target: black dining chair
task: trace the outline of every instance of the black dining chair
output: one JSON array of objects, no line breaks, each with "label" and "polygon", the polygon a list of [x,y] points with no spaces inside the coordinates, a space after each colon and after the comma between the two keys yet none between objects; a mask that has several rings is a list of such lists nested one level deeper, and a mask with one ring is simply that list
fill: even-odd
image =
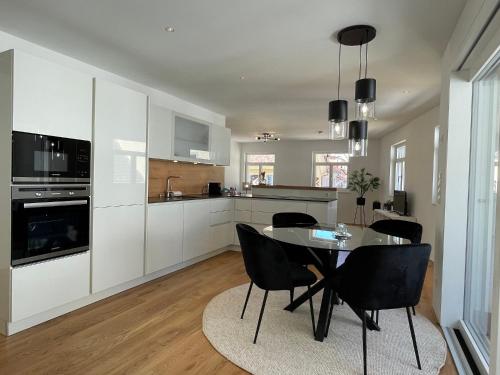
[{"label": "black dining chair", "polygon": [[[318,224],[317,220],[310,215],[298,212],[281,212],[273,215],[272,222],[273,227],[306,227]],[[292,262],[305,266],[316,264],[313,256],[306,247],[285,243],[280,243],[284,249],[288,258]],[[293,288],[290,292],[290,302],[293,302],[294,294]]]},{"label": "black dining chair", "polygon": [[364,374],[367,375],[366,311],[405,308],[418,368],[422,369],[420,361],[410,308],[418,303],[420,299],[431,250],[431,246],[427,244],[410,244],[408,245],[391,245],[365,246],[357,248],[347,257],[345,262],[339,269],[332,282],[332,286],[339,296],[353,308],[362,310],[363,319],[362,330]]},{"label": "black dining chair", "polygon": [[422,233],[422,225],[418,223],[402,220],[389,220],[381,220],[377,221],[370,225],[370,228],[376,231],[381,233],[398,237],[404,238],[410,241],[414,244],[421,243]]},{"label": "black dining chair", "polygon": [[[412,244],[417,244],[421,243],[422,233],[423,229],[421,224],[413,222],[402,220],[394,219],[396,220],[387,219],[389,220],[380,220],[373,223],[370,228],[380,233],[398,237],[403,238],[409,240]],[[372,320],[374,314],[378,325],[379,312],[372,312]],[[416,315],[415,307],[412,306],[413,315]]]},{"label": "black dining chair", "polygon": [[251,292],[253,284],[265,291],[254,339],[253,343],[256,343],[269,291],[290,290],[295,287],[306,286],[308,289],[310,310],[314,336],[315,332],[315,326],[314,311],[310,286],[317,281],[316,275],[305,267],[299,265],[288,261],[285,252],[278,242],[262,235],[249,225],[238,223],[236,227],[244,261],[246,271],[251,280],[245,301],[241,317],[243,319]]}]

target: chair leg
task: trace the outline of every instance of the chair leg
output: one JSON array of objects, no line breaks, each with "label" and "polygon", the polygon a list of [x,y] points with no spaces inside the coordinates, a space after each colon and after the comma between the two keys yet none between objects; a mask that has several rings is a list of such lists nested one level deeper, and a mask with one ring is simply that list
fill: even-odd
[{"label": "chair leg", "polygon": [[267,300],[268,292],[270,291],[266,290],[264,296],[262,304],[258,322],[254,339],[253,344],[256,344],[257,339],[261,323],[263,314],[264,313],[265,305]]},{"label": "chair leg", "polygon": [[371,310],[370,318],[373,320],[374,320],[375,312],[375,310]]},{"label": "chair leg", "polygon": [[244,315],[247,305],[251,292],[253,284],[253,281],[252,281],[249,286],[249,287],[245,301],[242,313],[240,319],[243,319]]},{"label": "chair leg", "polygon": [[375,315],[376,319],[375,319],[377,326],[379,323],[379,310],[376,310],[376,314]]},{"label": "chair leg", "polygon": [[416,316],[416,313],[415,306],[412,306],[412,311],[414,316]]},{"label": "chair leg", "polygon": [[290,291],[290,304],[293,303],[294,295],[294,289],[293,287]]},{"label": "chair leg", "polygon": [[312,295],[310,291],[310,287],[309,285],[307,286],[308,292],[309,301],[311,317],[312,321],[313,333],[313,337],[315,337],[316,333],[315,321],[314,314],[314,310],[312,298]]},{"label": "chair leg", "polygon": [[418,367],[419,370],[421,370],[421,365],[419,357],[418,349],[413,324],[409,307],[406,307],[406,310],[412,338],[413,344],[414,349]]},{"label": "chair leg", "polygon": [[331,321],[333,313],[334,305],[334,299],[331,300],[331,301],[329,314],[327,324],[325,333],[325,337],[327,337],[329,332]]},{"label": "chair leg", "polygon": [[363,361],[364,375],[367,375],[367,352],[366,333],[367,326],[366,323],[366,313],[363,309],[362,314],[362,331],[363,351]]}]

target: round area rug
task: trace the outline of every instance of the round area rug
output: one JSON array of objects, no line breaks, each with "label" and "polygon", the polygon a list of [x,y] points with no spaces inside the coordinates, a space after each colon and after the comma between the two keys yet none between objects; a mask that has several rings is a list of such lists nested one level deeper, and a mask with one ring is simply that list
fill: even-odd
[{"label": "round area rug", "polygon": [[[269,292],[268,298],[259,334],[257,344],[252,344],[264,292],[254,285],[243,321],[240,317],[248,286],[245,284],[228,290],[213,298],[206,307],[203,316],[203,332],[215,349],[233,363],[254,374],[363,374],[361,321],[346,304],[335,306],[329,334],[322,343],[314,340],[308,303],[304,304],[292,313],[282,309],[289,303],[289,291]],[[445,362],[446,354],[446,344],[441,334],[431,322],[419,314],[413,318],[422,367],[422,371],[418,371],[405,309],[380,311],[379,325],[382,327],[380,332],[367,331],[368,374],[405,374],[436,375]],[[319,312],[321,292],[314,297],[316,319]],[[295,292],[296,297],[305,290],[298,287]]]}]

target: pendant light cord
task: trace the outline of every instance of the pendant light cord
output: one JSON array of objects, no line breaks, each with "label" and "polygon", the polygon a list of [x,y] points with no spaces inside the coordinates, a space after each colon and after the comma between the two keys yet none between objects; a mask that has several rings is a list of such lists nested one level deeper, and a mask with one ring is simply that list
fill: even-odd
[{"label": "pendant light cord", "polygon": [[339,47],[338,65],[338,89],[337,87],[338,100],[340,100],[340,88],[341,70],[341,51],[342,45],[340,42]]},{"label": "pendant light cord", "polygon": [[362,43],[360,43],[360,47],[359,64],[359,78],[357,79],[361,79],[362,63]]},{"label": "pendant light cord", "polygon": [[366,47],[365,62],[365,79],[367,78],[367,74],[368,58],[368,44],[370,43],[366,43]]}]

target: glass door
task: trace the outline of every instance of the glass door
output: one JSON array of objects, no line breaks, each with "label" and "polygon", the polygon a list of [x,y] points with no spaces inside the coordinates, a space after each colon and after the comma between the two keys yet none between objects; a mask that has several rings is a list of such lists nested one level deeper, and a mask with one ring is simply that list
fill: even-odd
[{"label": "glass door", "polygon": [[478,349],[478,355],[487,363],[489,362],[491,325],[492,301],[493,271],[495,244],[495,235],[498,165],[499,142],[500,88],[500,61],[498,57],[484,72],[473,84],[473,103],[471,137],[469,191],[468,225],[464,313],[463,322],[467,330],[468,335]]}]

